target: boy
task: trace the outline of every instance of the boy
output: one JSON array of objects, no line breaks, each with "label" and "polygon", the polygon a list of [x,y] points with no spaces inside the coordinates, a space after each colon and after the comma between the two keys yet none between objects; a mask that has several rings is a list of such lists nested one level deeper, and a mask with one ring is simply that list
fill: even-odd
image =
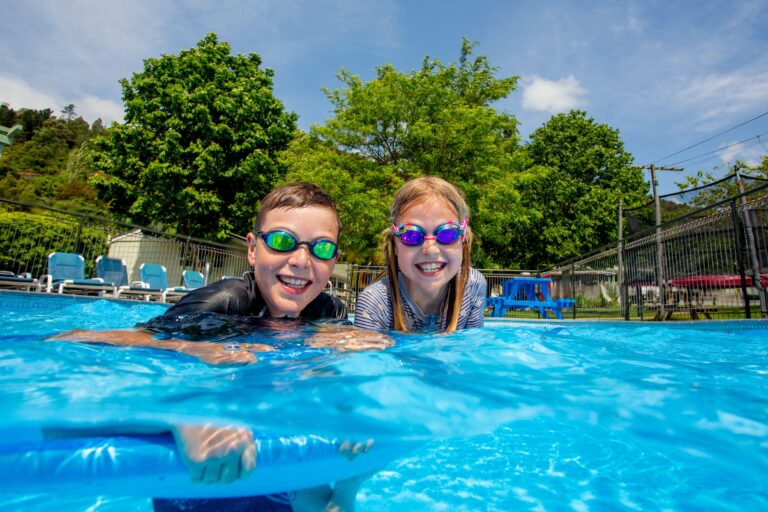
[{"label": "boy", "polygon": [[[254,232],[247,235],[249,265],[254,269],[241,279],[223,280],[192,292],[184,297],[165,313],[141,327],[161,330],[164,325],[194,320],[194,313],[209,312],[225,315],[313,320],[324,319],[347,319],[346,308],[338,299],[323,293],[337,259],[340,222],[335,205],[329,196],[317,186],[309,183],[289,183],[274,190],[265,197],[256,219]],[[182,425],[174,428],[174,437],[195,481],[206,483],[226,483],[247,476],[255,467],[256,455],[252,432],[244,428],[224,428],[208,425]],[[254,344],[229,344],[175,340],[156,340],[148,330],[132,331],[71,331],[53,339],[169,349],[194,355],[212,363],[248,363],[256,361],[251,352],[271,350],[270,346]],[[198,511],[254,510],[321,510],[336,503],[353,503],[356,486],[351,482],[337,482],[335,491],[328,486],[297,492],[292,505],[273,497],[199,500],[154,500],[155,511],[193,510]],[[317,346],[333,346],[339,349],[385,348],[393,342],[379,333],[354,331],[349,327],[329,327],[307,343]],[[352,446],[350,456],[366,450],[370,444]]]}]

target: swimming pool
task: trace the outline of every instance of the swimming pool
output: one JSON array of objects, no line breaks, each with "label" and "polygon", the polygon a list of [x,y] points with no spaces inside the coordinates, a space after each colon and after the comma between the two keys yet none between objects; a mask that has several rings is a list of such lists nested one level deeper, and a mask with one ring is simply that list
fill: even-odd
[{"label": "swimming pool", "polygon": [[[426,445],[386,467],[362,486],[357,510],[766,510],[768,504],[768,324],[759,321],[713,322],[667,326],[623,323],[501,324],[445,335],[397,335],[398,346],[383,352],[346,353],[300,348],[303,334],[272,333],[283,351],[261,355],[260,364],[238,368],[214,368],[182,355],[153,350],[41,341],[47,336],[73,328],[126,328],[161,313],[165,306],[7,292],[0,293],[0,406],[5,413],[0,421],[0,435],[23,437],[31,425],[69,423],[83,426],[128,418],[152,422],[216,419],[289,432],[327,434],[347,438],[427,440]],[[87,496],[54,496],[26,493],[0,496],[1,510],[114,511],[150,511],[149,499]],[[243,336],[246,341],[267,342],[262,333]]]}]

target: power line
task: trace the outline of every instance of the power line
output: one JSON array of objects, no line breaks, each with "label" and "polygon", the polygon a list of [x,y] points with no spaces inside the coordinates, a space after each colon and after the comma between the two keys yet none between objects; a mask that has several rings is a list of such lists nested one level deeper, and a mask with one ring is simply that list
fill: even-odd
[{"label": "power line", "polygon": [[[719,154],[712,154],[710,155],[702,155],[698,157],[684,161],[685,168],[690,168],[696,166],[701,166],[707,162],[719,160],[724,164],[726,163]],[[749,144],[745,144],[742,149],[746,150],[747,149],[757,145],[758,144],[756,141]]]},{"label": "power line", "polygon": [[756,138],[756,142],[745,147],[750,147],[761,143],[760,138],[762,136],[768,135],[768,131],[759,135],[753,136],[744,140],[730,144],[690,158],[676,162],[669,165],[679,165],[710,155],[719,153],[727,149],[743,144],[752,140]]},{"label": "power line", "polygon": [[661,161],[684,152],[688,150],[710,141],[714,139],[738,128],[763,117],[768,115],[768,111],[763,113],[737,125],[730,128],[726,130],[678,151],[658,159],[653,162],[655,163]]}]

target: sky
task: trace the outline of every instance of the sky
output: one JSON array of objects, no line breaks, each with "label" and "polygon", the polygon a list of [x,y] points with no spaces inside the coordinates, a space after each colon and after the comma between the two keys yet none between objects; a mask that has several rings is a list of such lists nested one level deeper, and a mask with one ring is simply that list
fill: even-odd
[{"label": "sky", "polygon": [[0,101],[14,108],[51,108],[57,116],[68,103],[86,120],[121,121],[123,109],[119,81],[143,70],[143,60],[192,48],[210,31],[230,44],[234,53],[257,53],[265,66],[274,70],[274,93],[289,110],[299,114],[299,127],[306,130],[332,116],[331,105],[322,89],[342,87],[335,75],[343,68],[367,81],[374,77],[377,65],[392,64],[402,73],[418,69],[426,56],[448,63],[457,61],[463,37],[476,42],[475,55],[486,55],[500,77],[519,76],[517,89],[493,106],[518,118],[523,141],[555,114],[581,108],[594,120],[618,130],[626,150],[634,155],[636,165],[684,167],[682,172],[659,172],[660,193],[676,192],[676,183],[700,169],[722,177],[736,160],[758,163],[768,148],[768,0],[717,1],[499,0],[160,0],[39,0],[0,2]]}]

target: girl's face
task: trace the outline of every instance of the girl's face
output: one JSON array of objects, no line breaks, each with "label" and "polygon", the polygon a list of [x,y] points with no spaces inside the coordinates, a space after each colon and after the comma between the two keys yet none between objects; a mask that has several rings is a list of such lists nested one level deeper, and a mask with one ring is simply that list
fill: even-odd
[{"label": "girl's face", "polygon": [[[337,258],[322,260],[310,254],[309,249],[306,245],[299,245],[297,249],[291,252],[280,252],[269,248],[261,238],[249,232],[248,237],[248,260],[254,269],[255,280],[271,317],[298,316],[305,307],[320,294],[325,287],[332,273]],[[261,231],[284,230],[290,232],[301,242],[310,242],[320,239],[325,239],[337,242],[339,227],[334,213],[327,208],[316,206],[297,208],[280,208],[269,211],[263,219]]]},{"label": "girl's face", "polygon": [[[463,245],[462,237],[452,244],[443,245],[432,239],[426,240],[419,246],[409,246],[402,243],[399,237],[395,237],[395,244],[398,266],[405,278],[409,294],[425,313],[435,313],[434,304],[439,305],[444,298],[448,283],[459,272],[462,263]],[[427,232],[427,236],[432,237],[435,229],[441,225],[450,222],[461,222],[455,209],[444,201],[428,199],[411,206],[400,214],[395,221],[396,225],[409,223],[419,225]],[[427,307],[430,311],[425,310],[425,305],[432,305]]]}]

